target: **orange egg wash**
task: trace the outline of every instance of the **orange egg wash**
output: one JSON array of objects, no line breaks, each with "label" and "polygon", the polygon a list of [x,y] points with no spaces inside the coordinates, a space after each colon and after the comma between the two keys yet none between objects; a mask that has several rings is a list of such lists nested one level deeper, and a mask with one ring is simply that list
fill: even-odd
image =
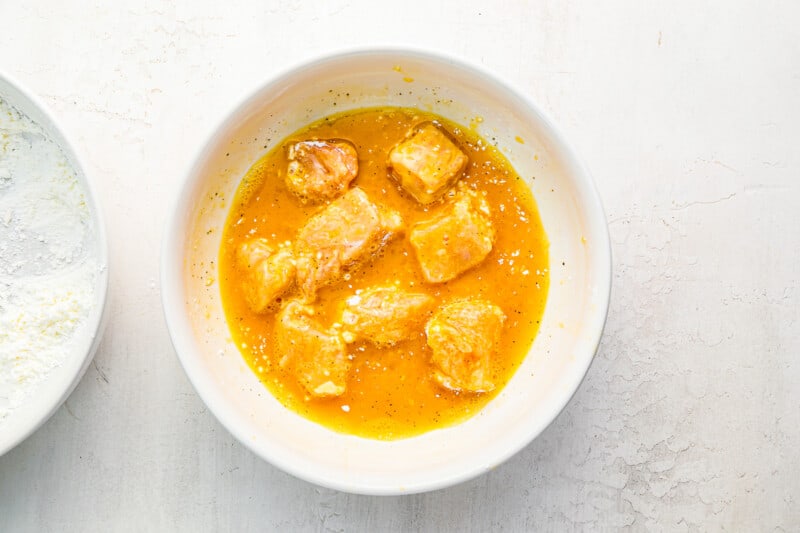
[{"label": "orange egg wash", "polygon": [[[407,438],[459,423],[478,413],[510,380],[528,352],[538,331],[548,292],[548,243],[531,190],[494,146],[472,131],[433,114],[410,108],[368,108],[331,115],[292,134],[257,161],[246,174],[237,191],[224,228],[219,261],[219,274],[222,302],[232,338],[247,363],[270,392],[289,409],[336,432],[383,440]],[[240,268],[235,257],[237,248],[248,239],[260,236],[274,244],[291,242],[308,219],[326,206],[305,204],[289,192],[285,183],[288,143],[312,139],[346,139],[357,148],[359,170],[351,186],[361,187],[373,201],[400,213],[406,228],[404,234],[390,242],[377,256],[344,275],[340,280],[319,290],[315,303],[316,317],[327,325],[337,321],[342,302],[360,290],[377,285],[391,284],[435,297],[437,306],[461,297],[477,297],[498,305],[507,317],[489,368],[494,391],[476,393],[448,390],[432,379],[431,354],[423,327],[412,337],[387,348],[361,341],[346,345],[351,364],[344,393],[337,397],[319,398],[310,396],[292,373],[281,367],[275,340],[276,307],[257,314],[251,310],[242,294]],[[470,160],[459,183],[486,196],[496,234],[492,250],[483,262],[444,284],[426,282],[408,238],[408,231],[418,221],[430,219],[443,209],[444,200],[421,206],[388,176],[387,154],[413,127],[425,121],[434,121],[450,133]],[[296,294],[291,291],[281,298],[285,301]]]}]

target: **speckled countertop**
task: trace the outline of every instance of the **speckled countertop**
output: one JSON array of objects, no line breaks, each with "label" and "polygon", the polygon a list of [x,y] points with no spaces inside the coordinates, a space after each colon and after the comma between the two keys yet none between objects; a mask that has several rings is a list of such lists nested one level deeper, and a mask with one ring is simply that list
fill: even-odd
[{"label": "speckled countertop", "polygon": [[[474,0],[445,4],[413,0],[395,3],[267,1],[132,1],[122,4],[70,1],[0,2],[0,66],[44,98],[83,150],[105,208],[112,257],[109,325],[93,365],[69,400],[40,431],[0,460],[0,531],[476,530],[797,531],[800,526],[800,106],[800,5],[795,2],[505,1],[502,9]],[[167,214],[185,168],[206,135],[240,96],[274,73],[306,57],[342,46],[403,42],[455,53],[501,74],[534,97],[563,127],[593,172],[607,210],[614,251],[614,288],[605,339],[582,387],[568,407],[540,438],[494,472],[456,487],[424,495],[378,498],[349,495],[312,486],[266,464],[236,442],[213,418],[191,388],[173,352],[160,307],[158,249]]]}]

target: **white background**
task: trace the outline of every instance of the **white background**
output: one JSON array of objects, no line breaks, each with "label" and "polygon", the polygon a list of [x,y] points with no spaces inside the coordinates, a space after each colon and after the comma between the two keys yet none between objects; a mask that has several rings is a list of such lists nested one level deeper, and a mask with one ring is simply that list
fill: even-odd
[{"label": "white background", "polygon": [[[111,250],[110,321],[95,361],[72,396],[43,428],[0,460],[0,531],[475,530],[692,530],[797,531],[800,526],[800,95],[800,4],[794,1],[506,1],[417,2],[216,1],[36,2],[0,0],[0,66],[45,99],[85,155],[105,210]],[[208,412],[188,382],[173,352],[160,308],[159,246],[169,208],[188,164],[211,129],[245,92],[297,61],[346,46],[390,43],[429,47],[458,55],[495,71],[535,98],[560,124],[592,170],[607,210],[614,252],[614,288],[605,338],[588,376],[570,405],[541,437],[494,472],[451,489],[407,497],[358,497],[312,486],[263,463],[231,437]]]}]

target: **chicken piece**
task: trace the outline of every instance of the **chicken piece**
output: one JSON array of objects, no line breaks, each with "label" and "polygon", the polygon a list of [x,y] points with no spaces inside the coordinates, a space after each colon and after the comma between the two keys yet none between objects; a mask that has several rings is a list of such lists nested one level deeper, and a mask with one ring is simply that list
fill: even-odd
[{"label": "chicken piece", "polygon": [[442,386],[450,390],[474,392],[489,392],[495,388],[490,379],[490,358],[496,348],[506,317],[499,307],[489,302],[478,299],[465,299],[452,302],[440,308],[428,322],[425,327],[427,342],[433,351],[432,362],[435,366],[433,377]]},{"label": "chicken piece", "polygon": [[441,213],[430,220],[417,223],[410,232],[410,242],[414,249],[425,279],[432,283],[441,283],[454,279],[464,272],[482,262],[492,249],[495,233],[490,216],[489,206],[485,199],[470,191],[458,192],[454,202]]},{"label": "chicken piece", "polygon": [[420,203],[428,204],[440,198],[461,176],[468,162],[468,157],[448,134],[432,122],[425,122],[418,126],[410,136],[392,148],[389,154],[388,163],[391,174],[402,186],[410,194]]},{"label": "chicken piece", "polygon": [[289,160],[285,180],[288,189],[306,203],[322,203],[340,196],[358,174],[358,155],[355,147],[349,141],[337,139],[329,140],[312,140],[295,142],[289,145],[287,155]]},{"label": "chicken piece", "polygon": [[367,340],[378,345],[393,345],[417,333],[428,312],[435,302],[434,298],[424,293],[414,293],[405,291],[395,286],[391,285],[383,287],[372,287],[348,298],[345,302],[340,321],[343,327],[342,336],[346,342],[352,342],[359,338]]},{"label": "chicken piece", "polygon": [[277,247],[271,246],[265,238],[255,238],[242,244],[236,254],[237,264],[244,273],[241,286],[245,298],[250,308],[256,313],[260,313],[268,309],[273,302],[288,290],[293,283],[296,275],[296,269],[293,253],[290,245],[282,244]]},{"label": "chicken piece", "polygon": [[345,392],[347,377],[351,364],[346,352],[346,346],[340,335],[336,330],[324,328],[315,317],[315,309],[297,300],[290,300],[280,311],[277,317],[275,332],[276,342],[281,358],[279,365],[294,372],[298,380],[312,397],[329,397],[338,396]]},{"label": "chicken piece", "polygon": [[377,252],[403,229],[403,222],[399,214],[371,202],[364,191],[355,187],[330,204],[323,210],[312,217],[298,231],[295,247],[297,262],[297,278],[298,284],[305,297],[310,300],[314,299],[318,288],[336,281],[343,273],[371,257]]}]

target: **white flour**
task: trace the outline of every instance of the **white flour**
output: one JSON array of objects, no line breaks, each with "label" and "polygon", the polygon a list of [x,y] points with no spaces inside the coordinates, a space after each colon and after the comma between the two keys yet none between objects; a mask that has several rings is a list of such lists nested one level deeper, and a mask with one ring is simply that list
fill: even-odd
[{"label": "white flour", "polygon": [[13,108],[0,97],[0,428],[9,414],[36,393],[36,389],[53,369],[61,365],[80,336],[79,332],[94,303],[98,263],[91,240],[94,234],[84,191],[65,155],[39,126]]}]

